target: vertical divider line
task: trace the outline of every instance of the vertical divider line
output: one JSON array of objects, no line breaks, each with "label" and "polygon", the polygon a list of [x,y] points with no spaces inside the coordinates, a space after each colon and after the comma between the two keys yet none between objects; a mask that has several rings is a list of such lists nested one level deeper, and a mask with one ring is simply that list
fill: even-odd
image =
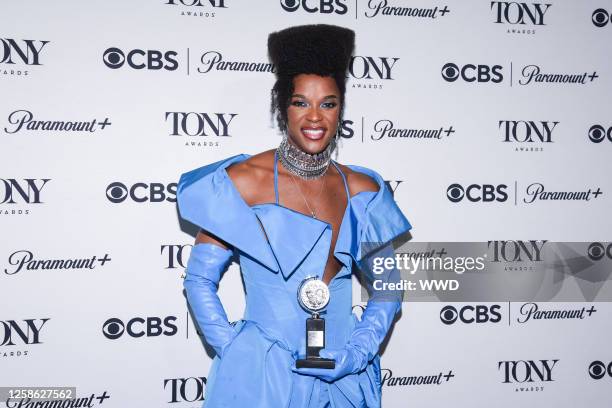
[{"label": "vertical divider line", "polygon": [[362,115],[361,120],[361,140],[363,144],[364,142],[364,118]]},{"label": "vertical divider line", "polygon": [[514,193],[515,199],[515,206],[517,205],[518,189],[517,182],[515,179],[515,189]]}]

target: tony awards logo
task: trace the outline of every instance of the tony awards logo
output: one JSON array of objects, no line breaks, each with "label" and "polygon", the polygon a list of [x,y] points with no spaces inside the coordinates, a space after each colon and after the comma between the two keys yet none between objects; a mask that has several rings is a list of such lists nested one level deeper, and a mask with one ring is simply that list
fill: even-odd
[{"label": "tony awards logo", "polygon": [[306,320],[306,358],[296,360],[296,367],[301,368],[305,367],[312,368],[327,368],[331,369],[335,368],[335,360],[319,357],[319,351],[325,347],[325,320],[319,316],[319,312],[326,307],[329,302],[330,294],[328,287],[324,282],[316,277],[308,277],[300,285],[298,289],[298,300],[301,306],[306,310],[312,313],[312,316]]}]

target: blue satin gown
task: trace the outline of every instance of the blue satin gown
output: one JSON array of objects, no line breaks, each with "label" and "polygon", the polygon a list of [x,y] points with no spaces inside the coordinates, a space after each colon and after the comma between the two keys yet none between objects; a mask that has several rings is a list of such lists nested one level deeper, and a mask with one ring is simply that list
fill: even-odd
[{"label": "blue satin gown", "polygon": [[[301,308],[297,300],[298,285],[308,276],[321,277],[328,257],[332,236],[332,225],[283,206],[278,201],[278,175],[276,155],[274,169],[275,202],[250,206],[244,201],[226,172],[228,166],[248,159],[251,155],[239,154],[183,174],[178,185],[177,196],[181,217],[229,243],[237,253],[246,292],[246,306],[243,317],[234,327],[238,334],[227,348],[222,359],[215,355],[208,377],[204,406],[208,408],[230,407],[235,408],[380,407],[381,392],[380,358],[377,354],[365,370],[329,383],[314,377],[294,373],[291,368],[295,360],[305,354],[305,320],[311,315]],[[380,186],[379,192],[364,191],[350,197],[346,178],[336,163],[332,161],[342,176],[348,200],[333,252],[343,267],[329,283],[330,301],[322,316],[326,322],[326,348],[339,349],[346,345],[357,318],[353,313],[351,270],[362,258],[361,242],[386,243],[412,227],[398,207],[380,174],[363,166],[348,165],[352,170],[371,176]]]}]

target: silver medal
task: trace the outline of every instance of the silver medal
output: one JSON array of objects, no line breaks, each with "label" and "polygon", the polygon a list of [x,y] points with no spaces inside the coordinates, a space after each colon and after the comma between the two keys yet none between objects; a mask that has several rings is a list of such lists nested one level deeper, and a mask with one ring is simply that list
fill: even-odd
[{"label": "silver medal", "polygon": [[324,282],[316,277],[311,277],[304,280],[300,285],[298,292],[298,301],[302,307],[312,312],[316,312],[326,307],[329,302],[330,294],[328,287]]}]

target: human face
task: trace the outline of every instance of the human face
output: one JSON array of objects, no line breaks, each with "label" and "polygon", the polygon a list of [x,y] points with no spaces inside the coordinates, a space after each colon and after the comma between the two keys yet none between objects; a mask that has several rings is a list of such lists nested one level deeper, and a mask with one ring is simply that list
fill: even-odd
[{"label": "human face", "polygon": [[287,113],[289,137],[294,144],[307,153],[314,154],[323,151],[336,134],[340,109],[340,96],[338,87],[333,77],[325,77],[314,74],[300,74],[293,78],[294,91],[291,97]]}]

